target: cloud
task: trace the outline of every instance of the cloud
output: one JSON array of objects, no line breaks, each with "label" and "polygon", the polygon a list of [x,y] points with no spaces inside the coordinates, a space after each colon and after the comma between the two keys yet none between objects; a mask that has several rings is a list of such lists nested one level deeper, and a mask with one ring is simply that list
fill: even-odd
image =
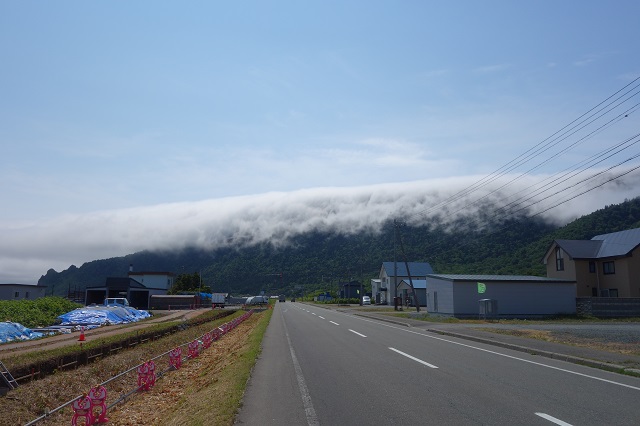
[{"label": "cloud", "polygon": [[[0,249],[0,282],[34,282],[50,268],[61,270],[93,260],[121,256],[143,250],[177,250],[192,246],[210,249],[267,242],[277,246],[286,245],[292,236],[314,230],[351,234],[363,231],[378,232],[387,219],[404,219],[414,224],[427,223],[436,215],[446,214],[447,221],[471,213],[479,207],[471,202],[480,199],[504,206],[514,194],[540,182],[544,176],[528,176],[511,185],[508,192],[491,192],[500,185],[499,181],[474,192],[472,196],[447,204],[446,209],[440,203],[479,180],[478,176],[461,177],[355,187],[330,187],[204,200],[197,202],[174,203],[56,217],[45,221],[28,223],[7,223],[0,225],[0,237],[3,243]],[[542,217],[561,224],[598,209],[634,197],[637,182],[633,181],[592,192],[544,213]],[[555,204],[556,199],[532,205],[528,213],[533,214]]]},{"label": "cloud", "polygon": [[511,64],[496,64],[492,65],[484,66],[474,69],[474,72],[479,73],[489,73],[500,72],[507,69],[511,67]]}]

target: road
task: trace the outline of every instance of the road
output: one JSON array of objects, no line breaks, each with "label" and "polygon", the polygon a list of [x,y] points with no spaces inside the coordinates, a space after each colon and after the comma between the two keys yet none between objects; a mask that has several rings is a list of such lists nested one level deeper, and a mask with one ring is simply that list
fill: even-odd
[{"label": "road", "polygon": [[640,425],[640,379],[454,338],[365,318],[312,305],[286,302],[277,304],[263,342],[263,350],[248,385],[241,410],[236,419],[236,424],[259,425],[396,425],[413,424],[456,425]]}]

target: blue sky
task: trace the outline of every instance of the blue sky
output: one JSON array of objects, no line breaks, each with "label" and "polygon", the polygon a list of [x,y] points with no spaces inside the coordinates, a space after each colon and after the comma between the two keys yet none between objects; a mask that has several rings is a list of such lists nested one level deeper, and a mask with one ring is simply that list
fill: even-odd
[{"label": "blue sky", "polygon": [[[228,232],[250,232],[255,240],[293,233],[283,222],[283,217],[299,217],[300,233],[317,223],[332,227],[337,223],[378,223],[369,216],[355,217],[353,200],[369,196],[395,201],[431,191],[454,192],[514,159],[640,76],[638,54],[640,4],[636,1],[481,1],[361,1],[273,2],[61,1],[57,2],[3,1],[0,5],[0,197],[0,282],[34,282],[51,267],[59,270],[99,258],[123,255],[140,249],[195,244],[216,245]],[[581,160],[640,131],[636,114],[586,141],[558,162],[546,163],[526,177],[534,180]],[[568,219],[638,195],[633,181],[579,202],[562,217]],[[345,213],[336,217],[326,214],[328,202],[339,203],[327,210]],[[251,212],[240,225],[229,222]]]}]

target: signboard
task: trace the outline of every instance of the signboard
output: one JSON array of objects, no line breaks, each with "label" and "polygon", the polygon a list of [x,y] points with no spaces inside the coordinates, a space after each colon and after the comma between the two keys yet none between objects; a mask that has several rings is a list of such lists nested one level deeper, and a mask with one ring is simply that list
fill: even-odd
[{"label": "signboard", "polygon": [[477,285],[478,293],[481,294],[485,293],[486,291],[486,285],[483,283],[478,282]]}]

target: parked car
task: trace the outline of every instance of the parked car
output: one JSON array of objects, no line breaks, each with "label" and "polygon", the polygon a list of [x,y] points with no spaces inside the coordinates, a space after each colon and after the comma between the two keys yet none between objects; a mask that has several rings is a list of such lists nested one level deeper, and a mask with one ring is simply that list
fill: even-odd
[{"label": "parked car", "polygon": [[371,305],[371,300],[369,296],[363,296],[362,300],[362,304],[365,305]]}]

